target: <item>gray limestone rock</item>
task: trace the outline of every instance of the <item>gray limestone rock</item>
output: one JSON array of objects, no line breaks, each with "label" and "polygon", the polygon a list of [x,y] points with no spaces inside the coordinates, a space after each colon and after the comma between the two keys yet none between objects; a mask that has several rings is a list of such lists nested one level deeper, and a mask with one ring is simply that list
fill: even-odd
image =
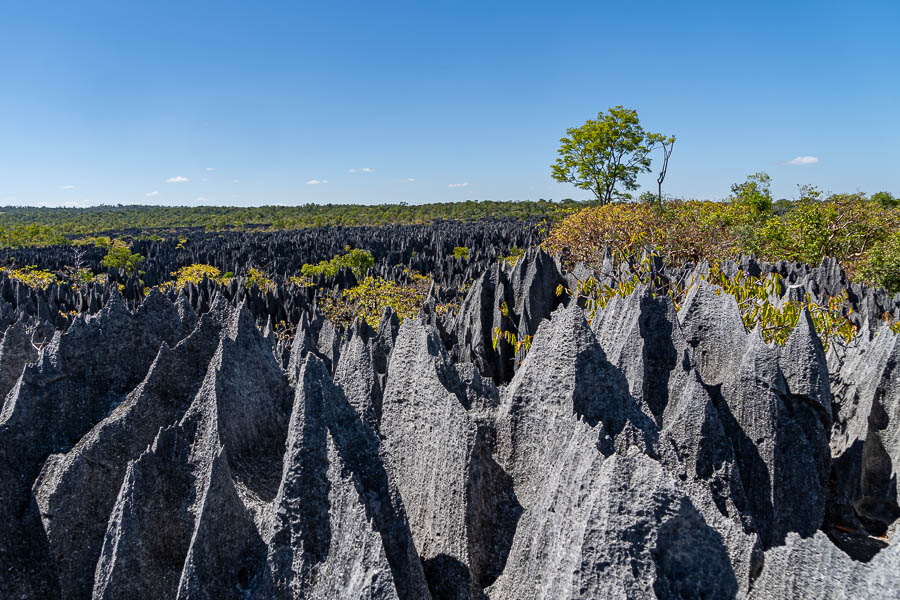
[{"label": "gray limestone rock", "polygon": [[[44,462],[51,453],[67,452],[92,427],[111,412],[143,378],[163,343],[174,343],[180,323],[173,304],[159,294],[151,294],[134,316],[128,312],[120,296],[115,293],[102,311],[86,320],[76,319],[65,333],[58,332],[42,350],[37,361],[26,366],[4,405],[0,418],[0,530],[0,555],[10,556],[11,567],[0,570],[0,587],[14,591],[23,579],[22,572],[35,570],[36,564],[14,564],[48,545],[44,528],[35,528],[27,535],[15,532],[27,515],[36,516],[38,511],[30,490]],[[41,579],[48,581],[57,578],[52,560],[41,566]]]},{"label": "gray limestone rock", "polygon": [[687,384],[681,394],[671,400],[664,415],[664,427],[660,434],[659,448],[661,463],[678,481],[706,522],[718,531],[728,552],[740,590],[746,592],[751,581],[763,564],[758,538],[748,510],[747,499],[730,439],[726,435],[719,413],[711,397],[696,371],[691,370]]},{"label": "gray limestone rock", "polygon": [[266,546],[256,527],[253,517],[241,500],[232,478],[225,449],[220,447],[207,472],[201,499],[196,506],[197,517],[178,585],[176,599],[206,599],[210,600],[246,598],[260,586],[265,575]]},{"label": "gray limestone rock", "polygon": [[766,551],[764,568],[755,583],[750,598],[756,600],[775,598],[803,598],[827,600],[850,600],[859,598],[876,599],[894,599],[900,596],[900,546],[893,545],[883,551],[867,564],[862,564],[852,560],[821,532],[816,532],[814,536],[803,538],[795,533],[788,534],[784,545]]},{"label": "gray limestone rock", "polygon": [[[525,509],[504,574],[488,591],[490,597],[499,599],[578,598],[734,598],[739,588],[721,535],[709,525],[660,464],[645,455],[634,453],[585,462],[577,470],[581,485],[566,493],[561,490],[540,497],[537,506]],[[534,528],[533,515],[544,511],[543,527]]]},{"label": "gray limestone rock", "polygon": [[[786,534],[792,530],[805,536],[812,535],[822,523],[825,514],[826,488],[830,464],[827,433],[822,422],[822,405],[809,397],[792,393],[781,367],[782,360],[801,359],[794,356],[785,357],[778,347],[767,345],[755,330],[737,371],[723,384],[718,406],[726,435],[731,439],[741,478],[748,501],[748,510],[765,548],[782,543]],[[791,336],[804,336],[808,334],[797,328]],[[805,383],[801,391],[813,388],[812,383]],[[795,344],[806,349],[806,342]],[[786,351],[794,346],[789,342]]]},{"label": "gray limestone rock", "polygon": [[654,297],[648,288],[640,287],[630,295],[624,298],[617,296],[593,317],[592,327],[609,361],[625,374],[632,396],[647,416],[661,424],[663,414],[671,396],[677,396],[686,384],[685,370],[681,366],[687,351],[687,345],[681,330],[672,301],[666,296]]},{"label": "gray limestone rock", "polygon": [[202,475],[191,461],[192,439],[181,426],[174,426],[161,430],[151,446],[137,460],[129,462],[105,535],[100,557],[96,566],[92,596],[96,600],[122,598],[172,598],[176,596],[186,555],[191,542],[195,518],[190,508],[196,494],[195,481]]},{"label": "gray limestone rock", "polygon": [[109,416],[94,427],[68,453],[51,455],[35,483],[34,492],[51,547],[56,557],[63,597],[88,597],[93,583],[93,569],[100,554],[107,519],[114,505],[129,461],[136,460],[154,439],[160,429],[180,420],[202,383],[209,362],[218,345],[225,310],[205,312],[195,331],[172,349],[164,344],[145,378]]},{"label": "gray limestone rock", "polygon": [[317,356],[309,355],[299,374],[280,487],[275,500],[276,509],[268,552],[268,595],[279,598],[420,598],[428,596],[424,575],[403,516],[403,506],[393,500],[386,474],[377,459],[377,441],[368,426],[331,382],[323,362]]},{"label": "gray limestone rock", "polygon": [[726,378],[738,369],[743,351],[748,342],[748,335],[735,299],[719,288],[701,279],[689,291],[678,314],[680,324],[685,341],[692,350],[692,357],[705,384],[714,386],[723,383]]},{"label": "gray limestone rock", "polygon": [[519,510],[509,479],[493,458],[491,448],[494,433],[491,424],[479,414],[479,407],[491,403],[477,399],[452,363],[436,329],[417,321],[403,323],[394,349],[384,398],[381,431],[388,470],[397,483],[406,508],[414,541],[421,557],[432,595],[443,598],[476,598],[481,588],[491,583],[501,569]]},{"label": "gray limestone rock", "polygon": [[370,327],[368,332],[351,328],[351,336],[348,342],[344,344],[334,376],[334,382],[341,387],[353,407],[376,432],[380,424],[382,409],[382,394],[381,383],[376,370],[374,352],[374,334]]},{"label": "gray limestone rock", "polygon": [[861,498],[856,504],[857,512],[876,528],[880,535],[900,517],[900,507],[897,502],[900,489],[897,474],[900,469],[900,336],[893,338],[892,347],[886,357],[872,400],[872,406],[868,419],[868,428],[863,446],[861,466]]}]

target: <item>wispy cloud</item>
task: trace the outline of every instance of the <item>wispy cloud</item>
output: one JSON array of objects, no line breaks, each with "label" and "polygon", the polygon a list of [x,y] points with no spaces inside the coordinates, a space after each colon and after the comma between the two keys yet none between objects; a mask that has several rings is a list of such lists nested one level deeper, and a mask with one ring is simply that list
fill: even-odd
[{"label": "wispy cloud", "polygon": [[412,177],[410,177],[406,179],[408,180],[406,181],[411,182],[415,182],[416,180],[416,178]]},{"label": "wispy cloud", "polygon": [[216,168],[211,167],[209,167],[205,169],[207,170],[205,171],[216,171]]},{"label": "wispy cloud", "polygon": [[819,158],[815,156],[798,156],[793,159],[783,164],[790,165],[806,165],[815,164],[819,162]]},{"label": "wispy cloud", "polygon": [[198,197],[194,200],[199,203],[206,203],[210,201],[209,198],[201,196]]},{"label": "wispy cloud", "polygon": [[328,184],[328,180],[324,180],[312,179],[306,182],[307,186],[308,185]]},{"label": "wispy cloud", "polygon": [[467,187],[471,185],[469,182],[464,182],[460,183],[454,183],[448,184],[449,189],[450,188],[458,188]]},{"label": "wispy cloud", "polygon": [[349,169],[350,174],[351,173],[370,173],[374,172],[374,169],[369,167],[365,167],[361,168],[353,168]]},{"label": "wispy cloud", "polygon": [[64,185],[59,187],[61,188],[59,189],[67,191],[74,190],[75,186],[73,185]]},{"label": "wispy cloud", "polygon": [[188,182],[189,178],[182,176],[178,176],[172,177],[167,179],[166,182],[169,183],[177,183]]},{"label": "wispy cloud", "polygon": [[160,193],[158,190],[154,190],[145,194],[146,197],[155,197],[160,195]]},{"label": "wispy cloud", "polygon": [[232,183],[236,184],[241,182],[240,181],[239,179],[238,179],[233,179]]}]

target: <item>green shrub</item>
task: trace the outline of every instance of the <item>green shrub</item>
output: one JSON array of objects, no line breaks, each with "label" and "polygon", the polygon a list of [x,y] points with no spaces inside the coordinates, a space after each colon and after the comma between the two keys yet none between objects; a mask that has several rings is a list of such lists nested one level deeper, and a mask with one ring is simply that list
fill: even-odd
[{"label": "green shrub", "polygon": [[875,245],[865,261],[860,268],[860,274],[863,279],[871,284],[883,287],[891,293],[900,293],[900,230]]},{"label": "green shrub", "polygon": [[73,244],[80,246],[87,245],[91,245],[102,248],[109,248],[112,244],[112,240],[107,236],[97,236],[95,237],[89,237],[77,239],[73,241]]},{"label": "green shrub", "polygon": [[143,273],[139,269],[145,259],[142,255],[131,252],[130,246],[125,242],[121,240],[114,240],[108,249],[107,254],[101,261],[101,265],[108,268],[115,268],[129,276],[139,275]]},{"label": "green shrub", "polygon": [[[705,260],[712,262],[742,254],[750,254],[769,261],[794,261],[817,265],[826,256],[837,259],[852,278],[868,260],[869,254],[900,228],[900,208],[891,208],[858,194],[836,194],[823,200],[819,191],[812,187],[802,187],[800,199],[791,203],[781,215],[771,211],[770,195],[766,186],[767,179],[760,176],[756,181],[734,186],[737,194],[726,202],[673,201],[660,206],[620,203],[587,208],[570,215],[553,225],[544,243],[547,250],[559,254],[567,262],[583,261],[590,267],[598,268],[604,257],[604,242],[614,251],[627,256],[638,254],[646,247],[654,249],[666,260],[675,264]],[[867,275],[870,280],[884,280],[886,275]],[[879,260],[883,262],[889,247],[884,245]]]},{"label": "green shrub", "polygon": [[521,249],[514,245],[510,249],[510,254],[504,257],[501,257],[499,260],[506,263],[511,267],[515,266],[521,256],[525,254],[526,250],[525,249]]},{"label": "green shrub", "polygon": [[[58,228],[50,226],[33,224],[19,225],[4,224],[0,226],[0,247],[18,248],[22,247],[56,245],[68,244],[68,240],[61,234]],[[0,212],[0,221],[7,214],[8,208]]]},{"label": "green shrub", "polygon": [[457,259],[468,260],[470,251],[468,247],[455,247],[453,250],[453,256]]},{"label": "green shrub", "polygon": [[183,287],[189,283],[199,284],[205,277],[219,284],[227,284],[233,275],[229,272],[227,275],[222,275],[220,269],[208,264],[198,264],[194,263],[180,268],[170,274],[175,279],[158,285],[161,290],[166,290],[173,287],[180,291]]},{"label": "green shrub", "polygon": [[766,173],[760,172],[749,175],[745,182],[731,185],[732,197],[732,202],[751,211],[756,214],[767,213],[771,212],[773,203],[773,199],[770,189],[771,177]]},{"label": "green shrub", "polygon": [[74,275],[73,280],[78,284],[91,283],[89,282],[94,281],[95,277],[93,273],[90,269],[85,268],[81,268],[76,271]]},{"label": "green shrub", "polygon": [[249,268],[247,276],[247,284],[251,287],[257,287],[262,291],[270,291],[275,289],[275,284],[273,280],[267,277],[266,272],[253,268]]},{"label": "green shrub", "polygon": [[0,271],[5,272],[9,278],[20,282],[29,287],[37,289],[46,289],[50,284],[59,283],[60,279],[53,273],[44,269],[39,269],[34,264],[17,269],[13,269],[6,267],[0,268]]},{"label": "green shrub", "polygon": [[884,207],[889,208],[895,208],[900,206],[900,198],[896,198],[890,193],[886,191],[882,191],[874,194],[873,193],[870,199]]},{"label": "green shrub", "polygon": [[845,194],[833,195],[824,201],[820,200],[817,190],[804,188],[800,199],[781,217],[773,217],[767,220],[761,229],[759,243],[754,253],[766,259],[797,261],[817,266],[825,256],[837,258],[852,277],[866,258],[867,254],[900,226],[900,212],[866,199],[863,194]]},{"label": "green shrub", "polygon": [[368,250],[355,249],[351,249],[347,246],[345,254],[338,255],[327,261],[322,261],[317,264],[304,264],[301,268],[301,274],[306,277],[311,277],[319,275],[329,276],[334,277],[340,268],[349,268],[357,278],[363,277],[369,268],[373,267],[375,263],[373,255]]},{"label": "green shrub", "polygon": [[340,297],[331,296],[324,299],[322,308],[323,314],[333,322],[348,325],[357,315],[374,327],[378,328],[383,311],[390,306],[401,320],[416,316],[427,296],[429,282],[428,278],[414,279],[414,283],[404,285],[378,277],[367,276],[359,285],[343,291]]}]

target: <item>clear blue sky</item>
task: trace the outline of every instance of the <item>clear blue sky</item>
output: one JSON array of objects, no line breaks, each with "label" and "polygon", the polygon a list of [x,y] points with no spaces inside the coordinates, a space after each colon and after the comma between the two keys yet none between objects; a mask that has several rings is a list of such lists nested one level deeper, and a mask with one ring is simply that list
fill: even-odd
[{"label": "clear blue sky", "polygon": [[[811,183],[830,191],[900,191],[900,5],[899,1],[619,2],[244,2],[0,1],[0,204],[86,205],[93,204],[300,204],[310,202],[419,202],[482,199],[586,198],[588,193],[552,181],[548,170],[565,129],[617,104],[637,109],[646,129],[678,135],[665,191],[683,197],[722,198],[732,183],[757,170],[770,172],[776,196],[793,197],[798,183]],[[798,157],[817,157],[814,164],[785,164]],[[641,181],[655,187],[654,175]]]}]

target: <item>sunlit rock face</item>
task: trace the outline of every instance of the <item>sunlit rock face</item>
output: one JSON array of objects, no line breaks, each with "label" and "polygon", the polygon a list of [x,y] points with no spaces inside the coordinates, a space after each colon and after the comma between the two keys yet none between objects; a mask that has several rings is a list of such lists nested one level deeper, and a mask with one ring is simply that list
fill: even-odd
[{"label": "sunlit rock face", "polygon": [[[767,345],[758,331],[746,331],[734,299],[706,282],[694,287],[679,307],[641,287],[592,314],[556,290],[568,281],[556,261],[533,249],[511,267],[496,262],[477,273],[455,312],[437,313],[433,296],[418,318],[401,319],[385,310],[377,329],[359,319],[346,329],[329,322],[313,307],[295,312],[293,339],[273,335],[273,315],[286,310],[284,289],[261,297],[205,283],[171,297],[154,292],[138,304],[115,294],[93,298],[98,310],[61,325],[1,306],[0,385],[5,394],[0,412],[0,590],[9,598],[364,598],[378,599],[799,598],[896,598],[900,593],[897,530],[900,459],[900,342],[894,333],[867,319],[856,342],[824,348],[805,313],[783,346]],[[843,281],[834,265],[824,264],[793,279],[824,294]],[[495,326],[531,335],[528,351],[493,345]]]}]

